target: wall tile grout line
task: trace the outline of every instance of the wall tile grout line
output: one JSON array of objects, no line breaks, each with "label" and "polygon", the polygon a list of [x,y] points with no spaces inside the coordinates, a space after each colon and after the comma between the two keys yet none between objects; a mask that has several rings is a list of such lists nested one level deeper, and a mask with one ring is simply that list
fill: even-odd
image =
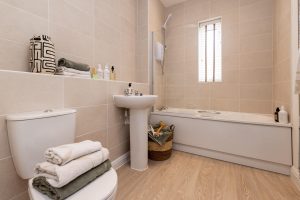
[{"label": "wall tile grout line", "polygon": [[48,19],[38,15],[26,10],[12,5],[3,1],[0,1],[0,7],[2,3],[3,4],[12,8],[17,9],[17,10],[30,15],[33,16],[37,17],[46,21],[48,21]]}]

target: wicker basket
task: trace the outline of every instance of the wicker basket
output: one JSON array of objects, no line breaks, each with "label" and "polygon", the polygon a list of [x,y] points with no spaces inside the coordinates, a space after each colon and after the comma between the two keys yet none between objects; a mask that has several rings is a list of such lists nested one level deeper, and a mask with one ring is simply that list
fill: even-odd
[{"label": "wicker basket", "polygon": [[161,145],[160,145],[155,142],[150,138],[148,138],[148,155],[149,159],[157,161],[161,161],[166,160],[170,157],[172,153],[173,139],[173,134],[171,134],[167,140],[165,144]]}]

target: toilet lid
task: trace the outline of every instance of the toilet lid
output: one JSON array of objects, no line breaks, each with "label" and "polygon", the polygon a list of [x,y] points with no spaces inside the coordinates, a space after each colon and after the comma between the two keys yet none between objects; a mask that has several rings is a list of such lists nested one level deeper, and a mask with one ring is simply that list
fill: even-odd
[{"label": "toilet lid", "polygon": [[[94,200],[101,200],[108,199],[115,191],[117,187],[117,175],[116,171],[112,168],[110,170],[77,192],[66,199],[67,200],[81,200],[85,199]],[[28,187],[29,194],[32,200],[51,200],[51,199],[34,189],[32,185],[32,179],[30,179],[29,182],[29,189]]]}]

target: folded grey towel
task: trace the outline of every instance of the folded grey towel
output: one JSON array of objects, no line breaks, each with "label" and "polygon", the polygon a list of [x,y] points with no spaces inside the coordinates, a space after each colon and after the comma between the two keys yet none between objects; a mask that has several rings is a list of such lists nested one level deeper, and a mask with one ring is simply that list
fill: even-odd
[{"label": "folded grey towel", "polygon": [[86,64],[84,64],[72,61],[64,58],[60,58],[58,61],[58,65],[59,67],[62,66],[69,68],[71,68],[82,71],[90,71],[90,67]]},{"label": "folded grey towel", "polygon": [[56,188],[50,185],[47,181],[45,177],[41,176],[34,178],[32,184],[34,188],[43,194],[47,195],[49,198],[57,200],[61,200],[65,199],[78,191],[106,172],[111,169],[111,164],[109,160],[106,160],[106,161],[94,168],[78,177],[68,184],[60,188]]}]

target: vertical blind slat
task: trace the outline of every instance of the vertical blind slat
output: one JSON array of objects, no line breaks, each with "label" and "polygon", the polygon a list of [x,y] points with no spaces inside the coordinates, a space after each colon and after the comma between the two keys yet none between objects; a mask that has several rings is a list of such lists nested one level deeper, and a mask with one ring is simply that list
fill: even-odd
[{"label": "vertical blind slat", "polygon": [[198,42],[198,78],[199,82],[217,82],[222,81],[222,48],[221,43],[222,39],[221,30],[221,19],[217,20],[212,20],[211,22],[199,23]]}]

